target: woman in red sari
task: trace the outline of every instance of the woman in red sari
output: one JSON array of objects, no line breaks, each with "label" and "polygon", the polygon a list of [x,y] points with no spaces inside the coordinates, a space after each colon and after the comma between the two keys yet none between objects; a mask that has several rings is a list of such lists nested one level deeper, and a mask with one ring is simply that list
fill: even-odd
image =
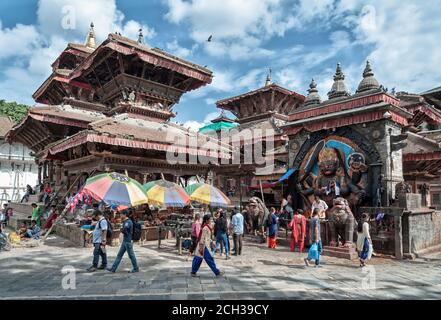
[{"label": "woman in red sari", "polygon": [[299,247],[299,252],[303,252],[304,246],[304,240],[306,236],[306,219],[303,215],[303,210],[299,209],[297,209],[296,213],[289,224],[289,228],[291,229],[292,233],[292,237],[290,246],[291,252],[294,252],[297,244]]},{"label": "woman in red sari", "polygon": [[54,222],[57,218],[58,217],[59,209],[55,207],[54,207],[51,214],[50,215],[43,228],[44,232],[50,229],[52,226]]}]

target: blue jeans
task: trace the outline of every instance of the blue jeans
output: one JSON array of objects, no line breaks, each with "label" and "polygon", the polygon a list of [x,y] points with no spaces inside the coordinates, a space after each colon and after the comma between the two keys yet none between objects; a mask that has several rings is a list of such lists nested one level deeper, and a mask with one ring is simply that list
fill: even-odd
[{"label": "blue jeans", "polygon": [[[205,260],[208,265],[215,275],[217,275],[221,272],[217,269],[214,259],[211,255],[208,249],[205,246],[204,250],[204,254],[203,258],[198,256],[194,256],[192,264],[192,274],[196,274],[198,271],[200,267],[203,260]],[[198,250],[198,249],[199,248],[195,249]]]},{"label": "blue jeans", "polygon": [[35,239],[39,239],[40,233],[40,232],[35,233],[34,234],[32,230],[28,230],[26,231],[26,235],[28,238]]},{"label": "blue jeans", "polygon": [[98,268],[99,259],[100,255],[102,259],[102,266],[105,267],[107,266],[107,254],[104,252],[103,251],[101,247],[101,243],[96,243],[94,244],[93,259],[93,267]]},{"label": "blue jeans", "polygon": [[222,255],[223,251],[223,247],[225,247],[226,256],[230,255],[229,254],[229,247],[228,242],[227,233],[218,233],[216,239],[216,245],[220,244],[220,250]]},{"label": "blue jeans", "polygon": [[136,259],[133,248],[133,242],[123,241],[120,248],[116,258],[113,264],[112,269],[113,272],[117,272],[116,271],[120,263],[125,252],[127,251],[129,257],[131,261],[133,268],[133,270],[138,270],[137,260]]}]

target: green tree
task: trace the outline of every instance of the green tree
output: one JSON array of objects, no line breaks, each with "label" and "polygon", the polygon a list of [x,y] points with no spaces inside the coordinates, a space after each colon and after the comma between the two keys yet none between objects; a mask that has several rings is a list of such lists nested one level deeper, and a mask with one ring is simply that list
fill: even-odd
[{"label": "green tree", "polygon": [[3,115],[9,116],[15,123],[19,122],[24,118],[27,113],[29,106],[23,104],[19,104],[15,102],[7,102],[4,100],[0,100],[0,114]]}]

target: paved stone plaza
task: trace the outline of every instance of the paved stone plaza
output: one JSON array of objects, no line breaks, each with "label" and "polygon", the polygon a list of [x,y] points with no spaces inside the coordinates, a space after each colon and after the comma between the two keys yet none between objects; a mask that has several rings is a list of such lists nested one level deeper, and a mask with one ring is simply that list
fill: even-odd
[{"label": "paved stone plaza", "polygon": [[[157,242],[150,242],[142,247],[134,246],[142,272],[135,274],[127,274],[130,267],[130,260],[126,256],[117,273],[113,274],[106,271],[88,273],[84,270],[91,265],[92,249],[75,247],[62,238],[53,237],[43,246],[32,248],[16,248],[9,252],[0,252],[0,299],[190,299],[441,299],[441,254],[435,254],[412,261],[398,261],[385,257],[372,259],[371,266],[363,272],[356,262],[323,257],[323,268],[305,267],[303,263],[304,254],[290,253],[286,247],[280,247],[275,251],[268,249],[263,245],[245,241],[244,255],[227,260],[217,257],[218,266],[225,271],[225,276],[216,278],[204,262],[197,278],[192,278],[190,274],[191,260],[186,261],[186,255],[179,256],[172,241],[166,241],[161,250],[157,250]],[[76,269],[76,290],[62,290],[62,267],[71,266]],[[117,248],[108,248],[109,262],[113,262]]]}]

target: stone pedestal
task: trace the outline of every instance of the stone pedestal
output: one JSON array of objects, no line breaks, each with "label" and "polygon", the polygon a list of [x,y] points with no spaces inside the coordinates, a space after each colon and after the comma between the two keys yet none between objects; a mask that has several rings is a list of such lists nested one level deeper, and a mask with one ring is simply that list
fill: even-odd
[{"label": "stone pedestal", "polygon": [[344,247],[338,246],[340,247],[328,246],[324,246],[323,249],[323,254],[324,256],[328,256],[346,259],[350,260],[354,260],[358,258],[358,255],[354,244],[351,244],[353,245],[347,247],[343,246]]},{"label": "stone pedestal", "polygon": [[406,194],[402,194],[398,195],[398,206],[405,209],[409,211],[421,209],[421,202],[422,201],[421,194],[407,193]]}]

